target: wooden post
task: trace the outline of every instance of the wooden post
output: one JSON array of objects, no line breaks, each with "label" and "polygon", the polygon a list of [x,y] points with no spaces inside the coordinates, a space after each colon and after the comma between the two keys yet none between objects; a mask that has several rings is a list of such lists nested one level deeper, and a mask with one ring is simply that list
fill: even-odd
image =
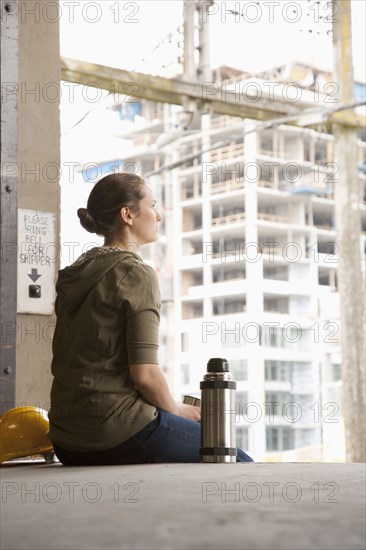
[{"label": "wooden post", "polygon": [[212,72],[210,66],[209,45],[209,6],[214,3],[212,1],[210,5],[207,1],[202,1],[200,0],[198,4],[199,20],[199,70],[198,68],[200,82],[211,82],[212,78]]},{"label": "wooden post", "polygon": [[193,83],[196,83],[196,71],[194,55],[195,46],[194,43],[194,17],[196,8],[196,4],[190,0],[184,0],[184,56],[183,60],[184,72],[183,80]]},{"label": "wooden post", "polygon": [[[333,128],[335,139],[334,159],[339,170],[335,184],[336,220],[337,236],[339,251],[339,278],[342,366],[343,398],[343,411],[345,430],[346,458],[348,462],[366,462],[365,445],[365,318],[364,312],[365,304],[365,282],[362,275],[360,250],[361,236],[360,204],[361,198],[357,167],[357,130],[342,123],[334,123]],[[351,0],[333,0],[333,37],[335,82],[339,85],[339,96],[341,104],[353,102],[354,98],[354,84],[352,60],[351,17]]]}]

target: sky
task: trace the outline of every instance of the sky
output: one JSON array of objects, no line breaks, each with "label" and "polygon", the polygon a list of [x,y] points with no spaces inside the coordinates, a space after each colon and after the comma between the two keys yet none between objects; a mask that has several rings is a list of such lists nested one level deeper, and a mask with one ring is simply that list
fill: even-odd
[{"label": "sky", "polygon": [[[326,69],[332,69],[331,12],[327,1],[304,0],[292,1],[283,0],[239,1],[221,1],[216,2],[210,9],[210,55],[212,68],[225,64],[244,70],[256,72],[290,61],[299,61]],[[183,36],[177,29],[182,30],[183,16],[183,2],[179,0],[162,0],[122,1],[102,0],[98,2],[61,0],[61,55],[125,69],[164,75],[164,66],[182,54]],[[355,79],[365,80],[366,74],[365,47],[366,0],[352,0],[353,38],[353,47]],[[167,36],[171,33],[170,42]]]}]

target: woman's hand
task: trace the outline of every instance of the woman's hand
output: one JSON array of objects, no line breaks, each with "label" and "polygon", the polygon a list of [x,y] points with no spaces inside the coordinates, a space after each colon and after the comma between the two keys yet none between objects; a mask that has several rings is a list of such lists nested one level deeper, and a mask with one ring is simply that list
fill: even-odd
[{"label": "woman's hand", "polygon": [[180,416],[199,422],[201,419],[201,414],[200,407],[195,406],[178,402],[177,401],[178,409],[177,415]]}]

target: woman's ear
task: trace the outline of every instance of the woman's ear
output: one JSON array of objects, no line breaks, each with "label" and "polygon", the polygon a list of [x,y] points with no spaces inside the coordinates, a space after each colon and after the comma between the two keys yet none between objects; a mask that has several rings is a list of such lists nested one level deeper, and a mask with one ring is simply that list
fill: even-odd
[{"label": "woman's ear", "polygon": [[131,215],[131,212],[128,206],[127,206],[120,208],[120,219],[125,223],[131,226],[132,226],[133,222],[133,219]]}]

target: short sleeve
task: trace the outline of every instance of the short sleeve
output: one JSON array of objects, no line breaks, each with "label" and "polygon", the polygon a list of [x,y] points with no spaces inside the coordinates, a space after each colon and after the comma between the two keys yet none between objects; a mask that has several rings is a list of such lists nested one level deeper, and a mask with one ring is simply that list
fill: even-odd
[{"label": "short sleeve", "polygon": [[158,364],[159,333],[161,298],[157,276],[154,270],[148,265],[142,262],[134,264],[128,274],[120,283],[120,289],[126,304],[126,341],[128,356],[128,364],[151,363]]}]

